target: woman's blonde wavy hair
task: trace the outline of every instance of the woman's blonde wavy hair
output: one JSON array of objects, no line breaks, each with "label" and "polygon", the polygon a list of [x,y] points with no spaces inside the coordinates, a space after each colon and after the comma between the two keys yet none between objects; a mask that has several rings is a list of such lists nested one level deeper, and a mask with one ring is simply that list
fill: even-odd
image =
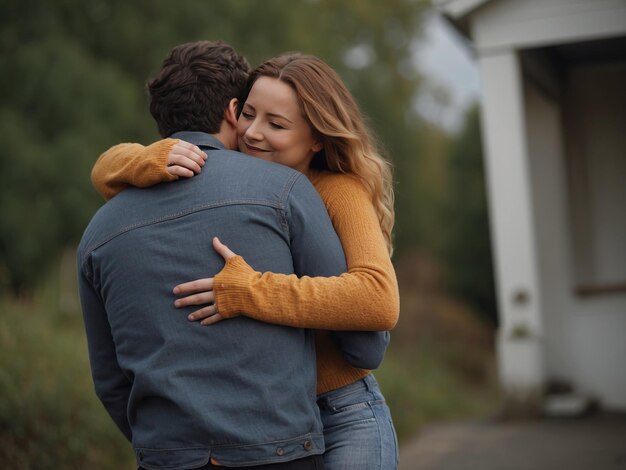
[{"label": "woman's blonde wavy hair", "polygon": [[323,149],[314,156],[310,167],[317,169],[353,175],[361,181],[369,193],[379,219],[380,226],[390,254],[392,253],[392,231],[394,223],[394,200],[391,164],[382,156],[378,143],[364,121],[363,116],[355,100],[337,73],[323,61],[315,56],[296,53],[289,53],[268,60],[251,72],[247,85],[247,94],[258,78],[264,76],[278,79],[291,86],[295,90],[301,108],[306,119],[313,130],[316,138],[323,144]]}]

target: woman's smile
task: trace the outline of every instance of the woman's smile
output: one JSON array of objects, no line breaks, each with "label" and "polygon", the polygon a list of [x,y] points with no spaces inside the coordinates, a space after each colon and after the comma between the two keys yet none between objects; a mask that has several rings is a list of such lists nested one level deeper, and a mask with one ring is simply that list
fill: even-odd
[{"label": "woman's smile", "polygon": [[259,155],[259,154],[263,155],[268,153],[272,151],[270,150],[257,147],[248,143],[244,140],[242,140],[243,145],[244,143],[244,148],[239,150],[247,154],[252,155]]}]

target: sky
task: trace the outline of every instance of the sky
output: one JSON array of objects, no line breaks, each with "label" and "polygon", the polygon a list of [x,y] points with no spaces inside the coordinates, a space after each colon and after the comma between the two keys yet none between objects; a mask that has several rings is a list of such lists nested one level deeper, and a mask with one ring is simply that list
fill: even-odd
[{"label": "sky", "polygon": [[420,115],[452,132],[458,131],[462,122],[463,111],[471,104],[480,98],[480,81],[478,72],[469,43],[444,19],[440,15],[433,13],[426,22],[424,38],[415,42],[413,59],[426,79],[426,83],[415,100],[414,105]]}]

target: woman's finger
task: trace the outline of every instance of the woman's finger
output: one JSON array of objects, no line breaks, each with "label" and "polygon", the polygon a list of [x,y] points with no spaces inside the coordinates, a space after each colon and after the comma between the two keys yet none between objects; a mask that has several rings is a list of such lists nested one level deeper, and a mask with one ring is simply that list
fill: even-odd
[{"label": "woman's finger", "polygon": [[220,321],[224,320],[224,318],[218,313],[215,314],[201,321],[201,325],[206,326],[214,324]]},{"label": "woman's finger", "polygon": [[173,293],[177,295],[183,295],[198,292],[207,291],[211,291],[213,287],[214,278],[203,278],[174,286]]},{"label": "woman's finger", "polygon": [[[176,165],[181,166],[190,170],[197,174],[201,172],[201,165],[196,162],[196,161],[192,159],[187,156],[178,154],[171,154],[168,158],[168,166],[172,166]],[[204,163],[202,161],[202,166]]]},{"label": "woman's finger", "polygon": [[173,166],[168,166],[167,168],[167,172],[172,175],[180,177],[189,178],[195,176],[194,172],[188,169],[181,166],[175,165]]},{"label": "woman's finger", "polygon": [[204,166],[206,159],[206,154],[196,146],[184,141],[178,141],[171,149],[167,156],[167,166],[173,166],[178,165],[187,168],[197,174],[200,173],[202,166]]},{"label": "woman's finger", "polygon": [[215,305],[211,305],[197,310],[188,315],[188,320],[193,321],[202,320],[217,314],[217,311]]},{"label": "woman's finger", "polygon": [[202,166],[207,159],[207,155],[197,146],[188,142],[181,141],[173,147],[172,150],[178,145],[179,152],[188,157],[192,159]]},{"label": "woman's finger", "polygon": [[192,305],[202,305],[212,303],[214,302],[214,291],[209,291],[192,295],[175,300],[175,307],[180,308]]},{"label": "woman's finger", "polygon": [[218,237],[214,237],[213,240],[213,248],[227,261],[231,258],[237,256],[236,254],[220,241]]}]

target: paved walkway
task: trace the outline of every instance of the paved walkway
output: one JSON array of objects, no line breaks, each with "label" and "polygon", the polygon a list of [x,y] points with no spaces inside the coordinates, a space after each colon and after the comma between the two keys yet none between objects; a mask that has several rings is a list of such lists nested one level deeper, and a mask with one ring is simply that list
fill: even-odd
[{"label": "paved walkway", "polygon": [[582,418],[560,419],[549,419],[534,421],[467,423],[446,424],[427,427],[416,439],[400,448],[400,470],[626,470],[626,414],[606,414],[600,413]]}]

